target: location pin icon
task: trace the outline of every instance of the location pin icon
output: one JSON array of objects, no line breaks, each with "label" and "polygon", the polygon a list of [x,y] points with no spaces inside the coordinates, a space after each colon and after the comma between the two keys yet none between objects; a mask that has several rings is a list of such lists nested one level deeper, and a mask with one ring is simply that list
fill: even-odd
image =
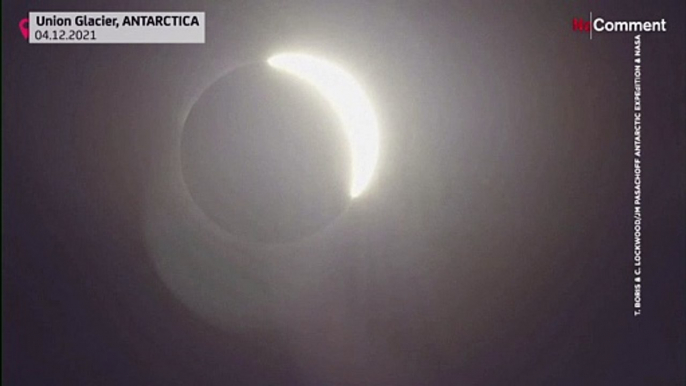
[{"label": "location pin icon", "polygon": [[19,28],[21,32],[25,39],[28,39],[29,34],[29,30],[28,25],[29,21],[28,18],[23,18],[19,23]]}]

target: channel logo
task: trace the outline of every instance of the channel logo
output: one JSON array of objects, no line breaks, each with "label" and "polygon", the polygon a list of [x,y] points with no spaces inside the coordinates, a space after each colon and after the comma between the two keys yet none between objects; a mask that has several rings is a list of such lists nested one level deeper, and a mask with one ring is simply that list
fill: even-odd
[{"label": "channel logo", "polygon": [[572,18],[572,30],[576,32],[588,33],[591,40],[593,37],[594,33],[620,33],[624,32],[637,33],[646,33],[657,32],[662,33],[667,32],[667,22],[663,17],[661,20],[645,21],[634,21],[608,20],[602,17],[598,17],[594,18],[591,12],[588,20],[581,18]]}]

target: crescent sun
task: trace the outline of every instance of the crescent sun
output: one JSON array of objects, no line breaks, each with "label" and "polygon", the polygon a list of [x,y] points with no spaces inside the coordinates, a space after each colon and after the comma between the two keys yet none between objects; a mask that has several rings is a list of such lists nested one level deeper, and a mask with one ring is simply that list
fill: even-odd
[{"label": "crescent sun", "polygon": [[379,133],[377,119],[370,100],[355,78],[340,67],[326,60],[302,53],[282,53],[270,57],[267,61],[271,67],[293,75],[312,85],[328,102],[334,110],[348,139],[352,155],[352,181],[350,191],[351,198],[356,198],[367,188],[373,176],[379,156]]}]

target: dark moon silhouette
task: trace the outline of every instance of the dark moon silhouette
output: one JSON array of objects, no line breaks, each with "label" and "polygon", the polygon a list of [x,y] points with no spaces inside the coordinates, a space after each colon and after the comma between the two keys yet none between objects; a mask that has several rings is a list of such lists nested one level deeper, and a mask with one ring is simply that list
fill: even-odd
[{"label": "dark moon silhouette", "polygon": [[279,72],[262,63],[238,68],[218,80],[202,94],[191,110],[184,127],[181,146],[183,177],[194,201],[206,214],[227,231],[237,236],[258,242],[267,243],[294,241],[313,233],[332,221],[343,211],[350,200],[348,196],[351,168],[350,153],[347,141],[333,110],[315,89],[301,80]]}]

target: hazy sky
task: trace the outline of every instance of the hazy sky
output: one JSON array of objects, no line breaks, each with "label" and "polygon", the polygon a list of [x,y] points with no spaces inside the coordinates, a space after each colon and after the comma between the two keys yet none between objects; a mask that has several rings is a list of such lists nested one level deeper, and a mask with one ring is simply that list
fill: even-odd
[{"label": "hazy sky", "polygon": [[[541,1],[353,1],[67,2],[3,2],[3,263],[3,383],[22,385],[572,385],[675,385],[685,382],[686,182],[683,171],[686,142],[686,7],[682,1],[547,2]],[[367,90],[380,118],[381,156],[375,179],[362,198],[346,201],[349,154],[328,106],[295,81],[271,75],[258,65],[275,52],[290,50],[313,52],[344,64]],[[207,43],[200,45],[28,45],[15,26],[30,11],[205,11]],[[572,18],[588,18],[590,11],[609,20],[667,20],[668,33],[642,35],[643,147],[643,315],[633,317],[633,34],[588,35],[572,30]]]}]

